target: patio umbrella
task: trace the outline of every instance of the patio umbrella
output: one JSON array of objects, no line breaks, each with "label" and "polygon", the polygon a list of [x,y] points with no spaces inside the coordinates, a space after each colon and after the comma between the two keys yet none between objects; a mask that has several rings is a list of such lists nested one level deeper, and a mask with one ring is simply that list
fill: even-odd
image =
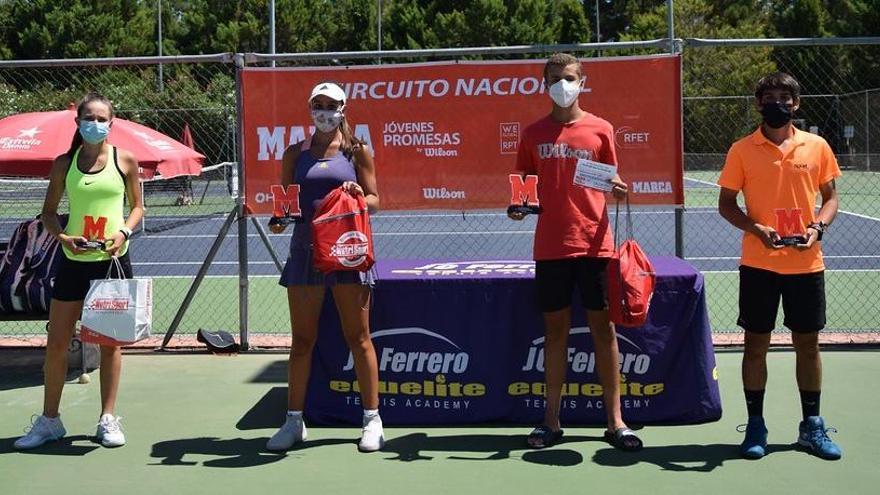
[{"label": "patio umbrella", "polygon": [[[62,111],[28,113],[13,115],[0,120],[0,176],[48,177],[54,158],[66,152],[77,129],[74,119],[77,114],[73,108]],[[139,162],[141,179],[148,179],[157,174],[167,178],[185,175],[199,175],[205,157],[191,148],[162,133],[137,123],[115,117],[107,142],[132,152]]]}]

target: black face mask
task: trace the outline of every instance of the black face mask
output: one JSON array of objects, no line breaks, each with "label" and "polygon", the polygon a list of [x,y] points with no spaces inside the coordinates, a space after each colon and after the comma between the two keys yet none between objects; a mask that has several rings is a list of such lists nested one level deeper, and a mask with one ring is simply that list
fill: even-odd
[{"label": "black face mask", "polygon": [[791,104],[779,102],[774,102],[772,103],[764,103],[761,109],[761,113],[763,117],[763,121],[770,127],[776,129],[783,127],[792,120],[792,108]]}]

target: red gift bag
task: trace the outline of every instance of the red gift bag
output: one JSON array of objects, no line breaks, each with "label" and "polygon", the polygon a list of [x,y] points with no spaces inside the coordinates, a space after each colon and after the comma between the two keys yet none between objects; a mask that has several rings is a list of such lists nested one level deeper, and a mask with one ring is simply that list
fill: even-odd
[{"label": "red gift bag", "polygon": [[619,213],[619,201],[615,215],[615,252],[607,266],[607,286],[610,320],[616,324],[628,327],[637,327],[643,325],[647,320],[648,313],[656,282],[656,275],[652,264],[633,236],[631,216],[628,199],[626,218],[627,226],[627,238],[621,245],[617,247],[617,217]]},{"label": "red gift bag", "polygon": [[321,202],[312,221],[313,245],[313,259],[316,269],[324,273],[336,271],[367,271],[373,266],[375,259],[369,215],[365,199],[362,195],[354,196],[346,192],[341,187],[331,191]]}]

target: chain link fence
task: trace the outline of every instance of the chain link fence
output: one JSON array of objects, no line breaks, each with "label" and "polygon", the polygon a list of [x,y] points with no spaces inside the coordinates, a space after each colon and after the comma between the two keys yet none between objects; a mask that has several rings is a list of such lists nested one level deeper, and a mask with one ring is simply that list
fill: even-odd
[{"label": "chain link fence", "polygon": [[[852,332],[875,330],[880,312],[871,295],[880,281],[877,252],[880,242],[876,168],[880,168],[880,88],[854,87],[852,74],[865,69],[860,63],[866,51],[876,56],[878,45],[774,46],[768,41],[732,45],[704,40],[685,40],[683,52],[683,96],[685,185],[684,256],[705,273],[713,328],[717,331],[735,331],[740,233],[718,217],[716,181],[730,144],[755,129],[761,120],[753,105],[753,86],[760,77],[774,70],[787,70],[802,82],[803,94],[797,124],[828,139],[845,174],[838,183],[842,212],[826,240],[829,328]],[[144,184],[147,213],[144,224],[135,236],[131,252],[137,273],[155,278],[154,329],[160,334],[169,327],[227,215],[235,207],[237,123],[235,69],[231,53],[212,56],[127,60],[0,62],[0,118],[17,113],[63,109],[93,88],[102,91],[113,101],[119,117],[134,120],[179,140],[184,124],[190,127],[197,150],[206,155],[205,172],[197,177],[153,180]],[[488,235],[511,226],[502,210],[445,211],[381,213],[373,218],[378,258],[479,258],[496,257],[530,259],[534,223],[522,222],[510,234]],[[232,330],[239,327],[238,245],[231,229],[180,326],[180,334],[191,334],[199,328]],[[242,54],[249,65],[268,66],[273,59],[278,66],[404,62],[446,59],[503,59],[540,57],[571,46],[275,55]],[[277,286],[277,268],[252,224],[244,228],[249,271],[248,328],[251,333],[289,333],[286,293]],[[18,223],[39,213],[46,183],[18,177],[1,177],[0,182],[0,242],[6,241]],[[650,254],[671,255],[676,252],[674,208],[637,208],[650,216],[636,224],[636,235]],[[638,44],[575,45],[580,57],[667,53],[668,40]],[[2,321],[0,335],[16,335],[42,342],[45,322]],[[288,235],[269,235],[269,242],[282,259],[287,251]],[[399,241],[399,234],[418,234],[419,246]]]},{"label": "chain link fence", "polygon": [[[169,57],[161,59],[118,59],[0,62],[0,118],[19,113],[63,110],[76,103],[89,91],[99,91],[113,102],[117,117],[139,123],[181,141],[184,128],[189,127],[195,149],[206,156],[201,176],[158,177],[142,182],[147,215],[140,228],[135,231],[130,252],[137,274],[154,277],[155,286],[154,323],[157,333],[168,327],[225,216],[234,206],[230,185],[236,159],[236,142],[235,69],[228,54],[193,57]],[[191,310],[182,324],[187,328],[209,327],[234,328],[239,320],[235,301],[237,280],[228,276],[229,266],[219,265],[211,270],[212,277],[203,285]],[[0,176],[0,242],[7,242],[18,224],[40,213],[48,181],[43,177]],[[0,337],[14,335],[40,344],[45,337],[45,321],[2,321],[0,325]],[[237,264],[236,251],[232,249],[230,262]],[[66,198],[60,206],[60,214],[67,211]],[[231,304],[212,304],[227,299]]]},{"label": "chain link fence", "polygon": [[795,116],[795,123],[800,129],[822,136],[832,147],[843,173],[837,184],[840,200],[840,213],[823,242],[827,271],[828,329],[849,332],[876,331],[880,315],[874,292],[880,281],[880,212],[878,206],[880,143],[880,88],[860,86],[858,82],[866,80],[867,61],[880,57],[880,43],[875,40],[849,40],[862,44],[847,44],[842,40],[728,40],[722,41],[688,40],[683,56],[683,93],[685,194],[688,211],[685,224],[686,240],[685,257],[701,267],[706,275],[709,305],[715,331],[736,331],[738,286],[737,255],[741,234],[718,217],[715,211],[718,189],[715,185],[732,142],[756,130],[762,120],[755,106],[754,89],[759,77],[776,70],[790,73],[802,84],[800,107]]}]

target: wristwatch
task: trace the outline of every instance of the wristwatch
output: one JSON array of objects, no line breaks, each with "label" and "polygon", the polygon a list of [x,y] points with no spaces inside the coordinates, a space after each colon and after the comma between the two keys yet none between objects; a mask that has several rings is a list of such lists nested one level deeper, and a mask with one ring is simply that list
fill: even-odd
[{"label": "wristwatch", "polygon": [[818,235],[816,240],[821,241],[824,233],[828,225],[821,221],[817,223],[812,223],[807,226],[807,228],[811,228],[817,231]]},{"label": "wristwatch", "polygon": [[[126,241],[129,240],[129,239],[132,234],[132,230],[125,226],[124,226],[118,230],[124,235]],[[820,236],[821,238],[821,233]]]}]

